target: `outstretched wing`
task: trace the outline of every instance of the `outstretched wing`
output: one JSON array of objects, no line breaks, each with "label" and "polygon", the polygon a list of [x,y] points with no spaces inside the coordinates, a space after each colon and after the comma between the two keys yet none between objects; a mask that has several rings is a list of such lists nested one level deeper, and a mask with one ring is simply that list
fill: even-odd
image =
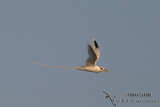
[{"label": "outstretched wing", "polygon": [[92,42],[92,48],[88,43],[88,55],[89,55],[86,61],[85,67],[86,66],[96,66],[96,62],[100,56],[99,46],[98,45],[95,39],[93,37]]},{"label": "outstretched wing", "polygon": [[93,37],[92,42],[92,47],[97,57],[97,60],[100,56],[100,54],[99,47],[95,39]]},{"label": "outstretched wing", "polygon": [[85,66],[96,66],[97,55],[96,54],[90,45],[88,43],[88,58],[87,58]]}]

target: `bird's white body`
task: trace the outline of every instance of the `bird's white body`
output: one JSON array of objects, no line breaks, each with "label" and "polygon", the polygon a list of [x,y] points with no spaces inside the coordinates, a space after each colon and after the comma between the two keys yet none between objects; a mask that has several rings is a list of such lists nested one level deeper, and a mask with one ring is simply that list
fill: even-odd
[{"label": "bird's white body", "polygon": [[86,61],[85,66],[77,67],[66,67],[56,66],[44,64],[37,63],[35,64],[40,64],[41,65],[54,67],[65,68],[70,68],[80,70],[92,72],[98,73],[99,72],[104,71],[108,72],[109,71],[103,68],[104,67],[96,66],[96,62],[99,58],[100,57],[100,53],[98,45],[94,38],[92,40],[92,48],[88,43],[88,55],[89,55]]},{"label": "bird's white body", "polygon": [[97,73],[102,71],[99,66],[84,66],[80,67],[75,67],[75,69],[86,71],[93,72]]}]

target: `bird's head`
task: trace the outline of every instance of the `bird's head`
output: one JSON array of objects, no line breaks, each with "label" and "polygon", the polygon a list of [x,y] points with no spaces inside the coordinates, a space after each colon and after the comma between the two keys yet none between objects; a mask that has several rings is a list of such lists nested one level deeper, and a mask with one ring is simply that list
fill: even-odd
[{"label": "bird's head", "polygon": [[102,71],[104,71],[108,72],[108,70],[104,69],[106,68],[100,67],[101,72]]}]

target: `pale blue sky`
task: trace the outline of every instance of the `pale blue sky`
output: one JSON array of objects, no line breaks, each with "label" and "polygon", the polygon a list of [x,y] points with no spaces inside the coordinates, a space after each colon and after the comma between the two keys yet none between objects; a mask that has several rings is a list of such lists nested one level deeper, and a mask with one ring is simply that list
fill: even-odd
[{"label": "pale blue sky", "polygon": [[[151,99],[160,99],[160,87],[159,83],[160,79],[160,41],[160,0],[77,0],[1,0],[0,3],[0,82],[0,107],[113,107],[112,103],[107,99],[102,91],[105,90],[118,98],[124,98],[123,94],[129,92],[147,92],[152,93],[153,97]],[[109,72],[93,73],[69,69],[54,68],[37,65],[32,63],[33,60],[41,63],[62,66],[71,66],[71,67],[84,65],[87,56],[87,43],[91,43],[93,37],[96,39],[99,45],[101,53],[101,57],[96,64],[110,70]],[[133,103],[117,103],[118,107],[157,107],[160,103],[145,103],[141,104]]]}]

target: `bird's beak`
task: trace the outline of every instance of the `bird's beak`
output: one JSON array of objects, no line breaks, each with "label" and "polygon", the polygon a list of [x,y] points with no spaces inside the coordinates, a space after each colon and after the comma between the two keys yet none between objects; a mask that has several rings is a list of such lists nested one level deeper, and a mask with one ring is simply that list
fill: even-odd
[{"label": "bird's beak", "polygon": [[109,71],[105,69],[102,71],[104,71],[108,72]]}]

